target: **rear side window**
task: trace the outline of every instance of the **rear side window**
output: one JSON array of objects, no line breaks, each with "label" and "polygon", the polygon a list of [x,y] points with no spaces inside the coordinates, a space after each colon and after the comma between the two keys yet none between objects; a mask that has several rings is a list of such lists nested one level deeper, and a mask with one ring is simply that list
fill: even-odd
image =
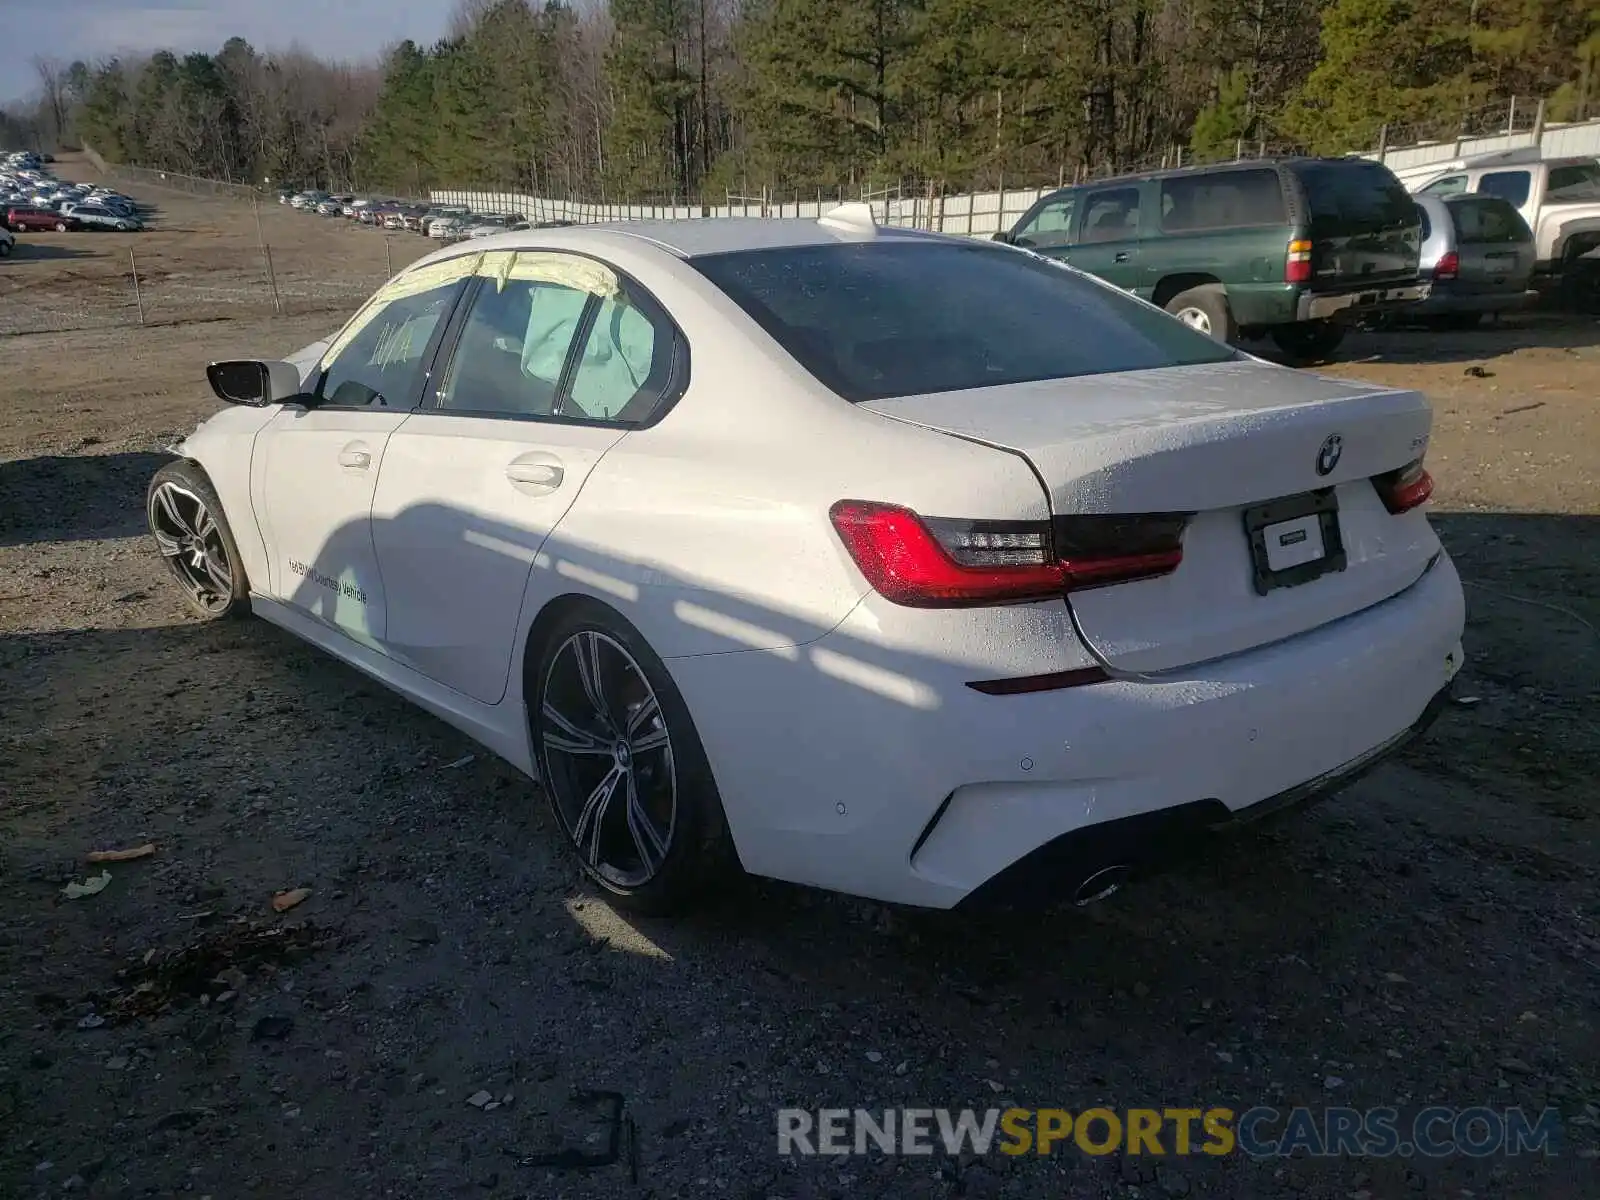
[{"label": "rear side window", "polygon": [[1119,290],[1032,254],[993,245],[892,239],[864,244],[831,244],[718,254],[691,259],[691,264],[734,300],[817,379],[847,400],[858,402],[907,395],[975,389],[1044,380],[1233,360],[1236,352]]},{"label": "rear side window", "polygon": [[1457,232],[1458,241],[1463,245],[1504,244],[1532,241],[1532,234],[1519,212],[1508,201],[1490,197],[1466,197],[1450,201],[1450,209]]},{"label": "rear side window", "polygon": [[1119,241],[1137,237],[1140,217],[1140,191],[1138,187],[1118,187],[1088,193],[1085,202],[1082,241],[1087,242]]},{"label": "rear side window", "polygon": [[1531,174],[1528,170],[1487,173],[1480,178],[1476,191],[1480,194],[1500,197],[1519,207],[1527,202],[1531,188]]},{"label": "rear side window", "polygon": [[1250,169],[1168,178],[1161,183],[1161,226],[1164,232],[1175,232],[1277,225],[1286,223],[1286,212],[1279,175],[1272,170]]},{"label": "rear side window", "polygon": [[1353,159],[1296,163],[1290,168],[1301,181],[1311,215],[1311,235],[1313,239],[1393,230],[1415,224],[1415,205],[1410,196],[1391,172],[1379,163]]}]

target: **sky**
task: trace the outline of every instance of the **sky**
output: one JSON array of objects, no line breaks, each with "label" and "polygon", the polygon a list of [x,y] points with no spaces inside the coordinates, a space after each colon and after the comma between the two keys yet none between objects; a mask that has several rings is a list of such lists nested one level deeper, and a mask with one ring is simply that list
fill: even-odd
[{"label": "sky", "polygon": [[426,44],[445,34],[455,0],[0,0],[0,103],[25,96],[37,88],[33,57],[91,61],[114,53],[168,48],[179,54],[196,50],[216,52],[230,36],[242,36],[258,49],[279,49],[296,42],[328,58],[365,59],[405,37]]}]

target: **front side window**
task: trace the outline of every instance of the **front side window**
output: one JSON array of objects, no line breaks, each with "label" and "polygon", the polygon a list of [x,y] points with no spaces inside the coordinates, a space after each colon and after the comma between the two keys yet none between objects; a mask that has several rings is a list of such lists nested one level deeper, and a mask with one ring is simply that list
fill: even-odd
[{"label": "front side window", "polygon": [[858,401],[1231,360],[1237,352],[1117,289],[1039,256],[990,243],[926,242],[888,238],[864,244],[829,244],[724,253],[693,258],[689,262],[736,302],[814,377],[848,401]]},{"label": "front side window", "polygon": [[438,398],[440,409],[475,414],[606,422],[643,422],[661,401],[673,381],[676,343],[674,328],[653,304],[607,265],[579,256],[539,251],[501,251],[483,255],[478,286]]},{"label": "front side window", "polygon": [[1559,193],[1579,193],[1590,192],[1600,189],[1600,161],[1550,167],[1547,185],[1548,192],[1553,198]]},{"label": "front side window", "polygon": [[1138,232],[1140,195],[1138,187],[1124,187],[1093,192],[1086,197],[1083,240],[1087,242],[1119,241],[1135,238]]},{"label": "front side window", "polygon": [[330,347],[317,393],[323,406],[344,407],[411,408],[416,402],[426,367],[425,356],[435,334],[453,306],[461,283],[459,279],[449,279],[406,291],[403,275],[393,288],[382,291]]},{"label": "front side window", "polygon": [[1015,232],[1014,240],[1023,245],[1042,248],[1069,245],[1071,240],[1073,221],[1076,205],[1076,196],[1066,196],[1049,201]]},{"label": "front side window", "polygon": [[1481,177],[1476,191],[1480,194],[1498,196],[1519,208],[1527,202],[1531,188],[1531,173],[1526,170],[1487,173]]},{"label": "front side window", "polygon": [[480,285],[438,398],[438,407],[450,411],[523,416],[552,416],[555,411],[557,394],[571,345],[590,297],[584,290],[554,282],[523,279],[488,279]]},{"label": "front side window", "polygon": [[1444,177],[1429,184],[1421,190],[1423,194],[1428,194],[1438,196],[1449,196],[1465,192],[1467,185],[1467,175],[1453,175]]}]

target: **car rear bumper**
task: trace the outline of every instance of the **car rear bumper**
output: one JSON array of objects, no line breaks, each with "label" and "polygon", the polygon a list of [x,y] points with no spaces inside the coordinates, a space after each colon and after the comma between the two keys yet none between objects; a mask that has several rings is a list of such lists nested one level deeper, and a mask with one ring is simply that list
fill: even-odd
[{"label": "car rear bumper", "polygon": [[1538,293],[1532,290],[1516,289],[1488,292],[1461,293],[1435,284],[1429,296],[1408,311],[1420,316],[1478,313],[1490,313],[1518,311],[1531,306],[1537,299]]},{"label": "car rear bumper", "polygon": [[1304,293],[1298,300],[1296,319],[1302,321],[1353,317],[1415,304],[1427,298],[1430,292],[1430,284],[1421,282],[1409,282],[1334,293]]},{"label": "car rear bumper", "polygon": [[967,895],[959,906],[967,908],[996,904],[1059,902],[1065,895],[1082,903],[1099,898],[1112,888],[1183,859],[1203,853],[1217,838],[1287,810],[1309,807],[1348,788],[1427,732],[1444,710],[1449,694],[1448,684],[1435,694],[1416,721],[1401,732],[1335,769],[1234,812],[1214,797],[1079,828],[1041,846]]},{"label": "car rear bumper", "polygon": [[809,644],[780,651],[741,651],[669,660],[712,763],[741,862],[754,873],[891,901],[944,908],[957,905],[1045,847],[1077,857],[1066,873],[1046,874],[1060,900],[1078,893],[1093,852],[1113,845],[1128,860],[1143,860],[1124,844],[1148,840],[1149,859],[1196,818],[1207,827],[1330,790],[1391,752],[1433,718],[1443,689],[1460,665],[1464,604],[1455,568],[1442,552],[1425,575],[1404,592],[1361,612],[1285,641],[1182,670],[1033,694],[994,697],[964,686],[982,673],[947,656],[889,649],[881,630],[897,615],[869,598],[839,628]]}]

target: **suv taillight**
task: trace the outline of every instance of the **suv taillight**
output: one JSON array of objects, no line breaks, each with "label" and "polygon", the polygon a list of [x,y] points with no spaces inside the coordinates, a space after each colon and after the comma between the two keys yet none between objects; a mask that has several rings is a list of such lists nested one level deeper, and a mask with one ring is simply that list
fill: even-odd
[{"label": "suv taillight", "polygon": [[1434,281],[1448,281],[1457,279],[1459,272],[1459,256],[1457,252],[1451,251],[1441,256],[1432,273]]},{"label": "suv taillight", "polygon": [[1303,239],[1294,239],[1288,245],[1284,280],[1288,283],[1309,283],[1312,277],[1312,241]]},{"label": "suv taillight", "polygon": [[1433,490],[1433,481],[1419,458],[1401,468],[1374,477],[1372,481],[1387,510],[1396,515],[1407,512],[1420,506],[1430,498]]},{"label": "suv taillight", "polygon": [[971,607],[1024,602],[1059,597],[1071,591],[1169,574],[1181,564],[1184,515],[1061,517],[1052,522],[1007,522],[924,518],[906,508],[869,501],[843,500],[831,507],[830,518],[850,555],[872,588],[893,603],[922,608]]}]

